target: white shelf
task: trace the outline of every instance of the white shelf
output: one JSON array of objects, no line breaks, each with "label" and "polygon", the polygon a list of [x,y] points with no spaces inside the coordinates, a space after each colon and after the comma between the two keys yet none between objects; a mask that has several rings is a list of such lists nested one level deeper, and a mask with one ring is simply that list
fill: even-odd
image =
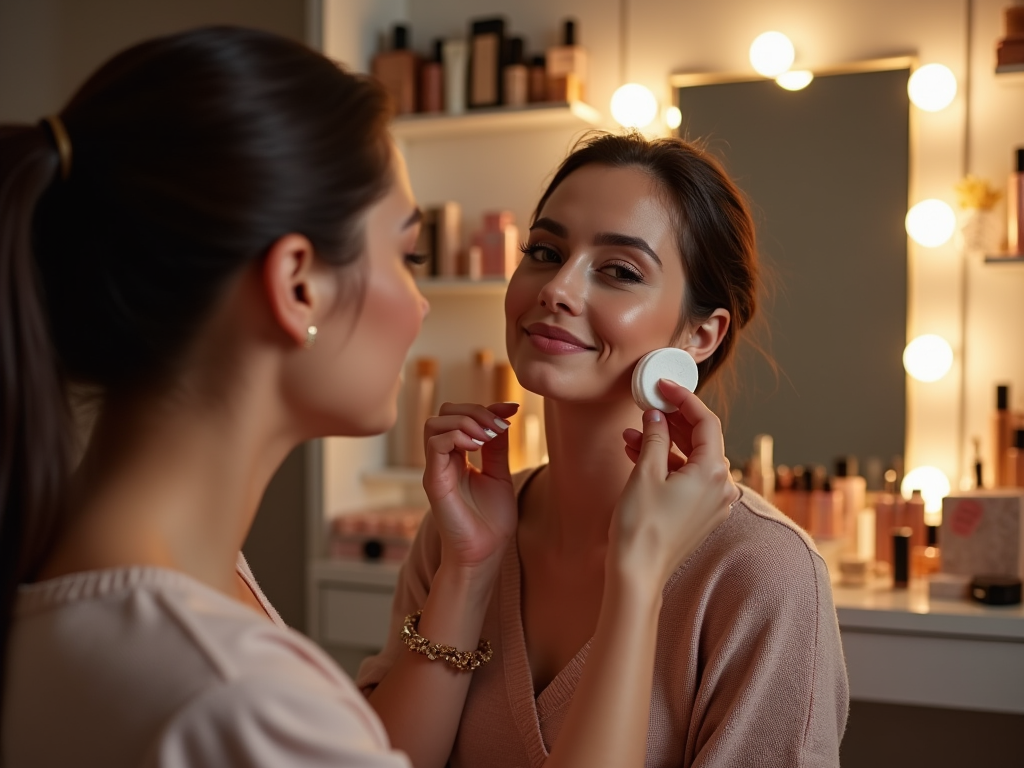
[{"label": "white shelf", "polygon": [[466,278],[441,278],[425,278],[417,280],[417,285],[424,296],[430,298],[469,296],[504,296],[508,283],[505,278],[489,278],[477,280],[473,280]]},{"label": "white shelf", "polygon": [[569,127],[582,128],[597,124],[601,118],[600,112],[591,106],[582,102],[552,103],[545,102],[521,107],[501,107],[471,110],[461,115],[433,114],[402,115],[391,122],[391,132],[395,138],[409,140],[464,136],[472,134],[496,133],[559,127]]}]

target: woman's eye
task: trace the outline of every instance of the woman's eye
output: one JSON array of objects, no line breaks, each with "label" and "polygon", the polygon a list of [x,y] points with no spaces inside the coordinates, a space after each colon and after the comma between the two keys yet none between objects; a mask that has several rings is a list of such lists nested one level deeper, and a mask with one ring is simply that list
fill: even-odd
[{"label": "woman's eye", "polygon": [[561,256],[554,250],[546,246],[538,244],[536,245],[530,245],[523,242],[520,246],[520,251],[535,261],[545,263],[557,263],[561,261]]},{"label": "woman's eye", "polygon": [[643,277],[640,272],[630,265],[619,263],[613,263],[605,267],[604,271],[615,279],[627,282],[637,283],[643,281]]},{"label": "woman's eye", "polygon": [[429,255],[425,254],[411,253],[404,254],[404,258],[406,265],[410,267],[423,265],[427,263],[429,259]]}]

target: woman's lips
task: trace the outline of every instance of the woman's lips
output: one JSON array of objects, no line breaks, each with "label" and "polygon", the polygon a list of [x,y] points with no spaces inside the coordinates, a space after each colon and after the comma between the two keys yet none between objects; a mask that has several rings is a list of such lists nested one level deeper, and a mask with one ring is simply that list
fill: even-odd
[{"label": "woman's lips", "polygon": [[534,323],[528,326],[525,330],[532,344],[539,350],[549,354],[571,354],[589,351],[594,349],[581,340],[563,329],[543,323]]}]

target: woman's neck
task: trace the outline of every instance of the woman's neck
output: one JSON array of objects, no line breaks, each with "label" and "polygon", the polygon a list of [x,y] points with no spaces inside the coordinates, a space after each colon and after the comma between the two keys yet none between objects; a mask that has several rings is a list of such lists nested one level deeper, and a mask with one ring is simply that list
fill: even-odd
[{"label": "woman's neck", "polygon": [[606,545],[611,515],[634,465],[625,454],[622,433],[626,427],[641,428],[640,412],[631,400],[581,404],[546,400],[545,405],[545,422],[549,464],[538,480],[536,518],[528,521],[551,546],[563,552],[588,551]]},{"label": "woman's neck", "polygon": [[150,565],[177,569],[233,597],[238,592],[234,571],[237,554],[246,537],[267,484],[294,442],[276,434],[268,414],[268,400],[255,390],[242,390],[225,397],[203,397],[187,392],[178,396],[139,398],[107,403],[97,422],[90,443],[72,484],[70,521],[40,577],[47,578],[71,572],[132,565]]}]

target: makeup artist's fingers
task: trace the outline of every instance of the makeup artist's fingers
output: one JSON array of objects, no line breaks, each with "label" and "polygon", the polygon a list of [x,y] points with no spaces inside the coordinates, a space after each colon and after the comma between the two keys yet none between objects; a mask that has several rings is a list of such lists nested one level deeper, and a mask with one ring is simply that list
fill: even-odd
[{"label": "makeup artist's fingers", "polygon": [[434,433],[454,428],[464,428],[467,433],[479,440],[486,442],[493,439],[508,429],[509,423],[506,419],[512,416],[520,406],[515,403],[497,403],[487,407],[481,405],[468,403],[446,403],[439,408],[439,415],[427,421],[429,425],[433,422]]},{"label": "makeup artist's fingers", "polygon": [[[643,433],[637,430],[628,427],[623,433],[623,438],[626,443],[624,447],[627,455],[635,464],[638,461],[642,444]],[[667,467],[669,472],[673,472],[686,465],[686,458],[670,448]]]},{"label": "makeup artist's fingers", "polygon": [[672,382],[661,380],[658,385],[663,395],[678,407],[678,411],[670,415],[670,419],[679,431],[681,441],[685,440],[685,436],[689,432],[690,450],[686,451],[683,445],[679,446],[691,462],[701,455],[708,455],[717,459],[724,456],[724,439],[720,419],[694,394]]}]

